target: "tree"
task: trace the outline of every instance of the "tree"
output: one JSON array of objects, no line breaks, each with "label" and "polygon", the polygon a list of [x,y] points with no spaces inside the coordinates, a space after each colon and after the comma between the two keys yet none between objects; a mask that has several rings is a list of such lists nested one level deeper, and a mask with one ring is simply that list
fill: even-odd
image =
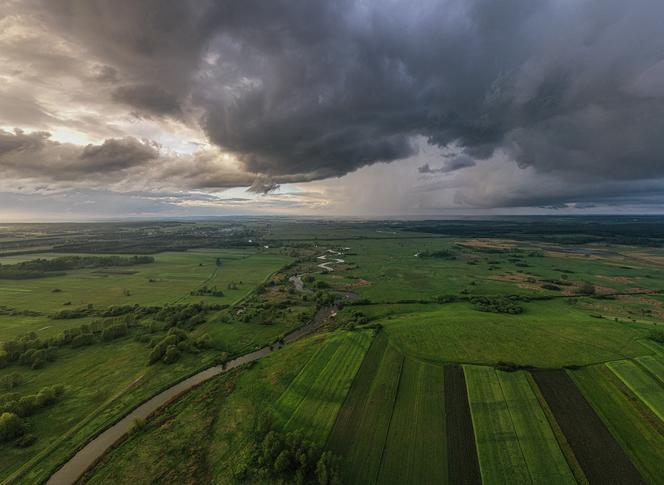
[{"label": "tree", "polygon": [[162,359],[163,363],[169,364],[174,362],[178,360],[181,355],[176,345],[169,345],[166,350]]},{"label": "tree", "polygon": [[594,285],[589,282],[585,282],[580,285],[579,289],[579,293],[586,295],[593,295],[596,293],[596,289]]},{"label": "tree", "polygon": [[23,434],[25,430],[23,421],[15,413],[4,412],[0,417],[0,441],[4,442],[9,441]]}]

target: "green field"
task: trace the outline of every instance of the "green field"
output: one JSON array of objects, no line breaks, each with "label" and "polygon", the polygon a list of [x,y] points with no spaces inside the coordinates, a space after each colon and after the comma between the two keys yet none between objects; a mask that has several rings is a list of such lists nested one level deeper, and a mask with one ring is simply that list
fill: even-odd
[{"label": "green field", "polygon": [[575,483],[575,479],[565,459],[554,434],[524,372],[506,373],[486,367],[474,366],[464,366],[482,476],[484,483]]},{"label": "green field", "polygon": [[644,477],[651,483],[658,483],[664,475],[664,461],[660,459],[664,454],[664,424],[635,396],[624,385],[605,365],[587,367],[569,373],[579,388]]},{"label": "green field", "polygon": [[[0,475],[5,477],[22,466],[27,473],[25,480],[40,480],[48,476],[49,470],[82,442],[134,406],[176,380],[203,366],[210,365],[222,351],[232,354],[241,353],[273,341],[302,322],[297,321],[275,322],[270,325],[259,325],[238,321],[230,323],[220,321],[219,315],[212,314],[192,331],[192,336],[209,335],[212,348],[199,354],[184,354],[178,362],[168,365],[147,366],[149,347],[129,337],[76,349],[65,347],[58,349],[56,360],[39,370],[13,365],[0,370],[0,376],[19,373],[23,382],[15,391],[21,395],[35,394],[45,387],[61,383],[65,388],[63,400],[29,418],[30,427],[36,431],[37,442],[28,448],[8,447],[0,459]],[[72,271],[61,277],[19,281],[15,285],[29,288],[30,292],[15,293],[1,303],[17,308],[49,312],[61,308],[53,305],[53,298],[71,298],[74,306],[90,303],[99,305],[184,303],[205,300],[211,303],[233,303],[251,292],[271,274],[289,261],[288,257],[252,253],[244,250],[198,251],[157,255],[155,263],[121,268],[137,274],[91,275],[91,270]],[[7,322],[0,329],[0,339],[9,340],[27,332],[34,332],[41,338],[57,336],[65,329],[92,323],[95,318],[90,317],[60,320],[45,316],[1,315],[0,323]],[[204,282],[220,286],[229,281],[239,282],[238,289],[228,291],[224,285],[225,297],[190,297],[189,292]],[[117,297],[115,289],[130,288],[131,297]],[[51,293],[55,279],[62,292]],[[217,268],[216,258],[220,258],[220,264]],[[151,277],[157,283],[148,283]]]},{"label": "green field", "polygon": [[443,385],[443,368],[436,366],[406,358],[404,361],[397,395],[386,441],[377,483],[401,484],[405,483],[434,484],[447,483],[447,458]]},{"label": "green field", "polygon": [[[192,250],[186,252],[162,253],[155,256],[155,263],[116,268],[85,269],[68,271],[66,275],[27,280],[0,280],[0,301],[4,305],[21,310],[31,310],[48,313],[63,309],[92,305],[104,307],[123,304],[158,305],[177,302],[202,301],[218,304],[232,304],[250,292],[270,274],[288,262],[288,258],[272,254],[259,254],[244,250]],[[190,292],[203,285],[216,286],[226,294],[222,297],[203,297],[189,296]],[[230,282],[237,282],[237,289],[228,289]],[[36,253],[30,259],[45,256]],[[217,266],[216,258],[220,258],[220,266]]]},{"label": "green field", "polygon": [[[154,483],[157,478],[170,483],[228,483],[245,452],[251,447],[253,428],[257,416],[265,409],[269,409],[318,350],[324,345],[325,338],[315,336],[285,348],[261,361],[247,371],[218,377],[187,394],[167,408],[143,429],[132,434],[127,441],[107,455],[87,478],[86,483],[115,484],[120,480],[125,483],[147,484]],[[178,462],[185,466],[173,466]]]},{"label": "green field", "polygon": [[637,339],[646,335],[644,331],[604,319],[593,318],[577,308],[556,300],[530,303],[525,305],[525,313],[518,315],[510,315],[478,312],[465,303],[443,305],[429,311],[400,315],[379,321],[383,324],[391,342],[407,355],[436,363],[455,362],[483,364],[494,364],[501,361],[540,367],[556,367],[574,364],[581,365],[653,353]]},{"label": "green field", "polygon": [[637,362],[644,368],[654,377],[660,381],[660,383],[664,384],[664,359],[658,356],[654,355],[647,355],[649,356],[638,357],[634,360]]},{"label": "green field", "polygon": [[533,483],[575,483],[575,479],[567,463],[552,429],[531,387],[527,373],[523,372],[516,372],[510,373],[498,371],[496,373],[507,404],[513,425]]},{"label": "green field", "polygon": [[403,356],[389,344],[383,335],[379,334],[374,340],[358,372],[348,396],[340,412],[329,439],[329,448],[342,457],[344,480],[350,483],[373,483],[377,478],[380,471],[383,451],[389,431],[403,363]]},{"label": "green field", "polygon": [[[464,477],[460,462],[486,483],[575,483],[601,476],[602,459],[620,458],[627,477],[638,476],[632,462],[647,483],[664,483],[664,347],[659,343],[664,308],[664,254],[658,239],[650,246],[614,244],[607,227],[582,226],[599,233],[567,235],[570,222],[560,235],[529,233],[536,220],[492,237],[493,226],[467,221],[362,222],[255,219],[202,222],[14,228],[5,239],[0,229],[0,250],[34,252],[0,257],[1,265],[66,255],[152,255],[154,263],[66,271],[64,275],[18,280],[0,279],[0,342],[7,343],[0,357],[0,402],[7,406],[54,384],[64,384],[63,398],[21,418],[34,444],[11,438],[0,445],[0,482],[21,471],[14,483],[41,484],[72,452],[138,404],[194,372],[268,345],[280,350],[191,390],[150,418],[104,456],[83,481],[93,483],[281,483],[294,475],[298,459],[275,453],[272,470],[257,458],[267,449],[304,436],[317,452],[330,451],[330,467],[339,470],[344,484],[450,483]],[[331,314],[314,333],[294,342],[285,335],[329,310]],[[55,349],[54,359],[33,365],[31,357],[36,349]],[[593,443],[612,444],[611,453],[583,449],[585,435]],[[41,341],[17,351],[25,333],[34,332]],[[65,338],[64,330],[92,338],[81,346]],[[595,426],[579,438],[579,415]],[[430,233],[412,230],[440,225],[445,228]],[[332,265],[322,269],[320,255],[327,255]],[[570,391],[556,401],[555,388]],[[58,252],[37,252],[51,244]],[[77,315],[56,314],[65,310],[79,310]]]},{"label": "green field", "polygon": [[305,437],[321,445],[325,443],[341,406],[346,396],[357,371],[372,340],[372,333],[368,331],[360,332],[344,332],[331,336],[289,386],[275,404],[274,411],[286,431],[303,430]]},{"label": "green field", "polygon": [[628,388],[646,404],[660,419],[664,421],[664,387],[645,371],[633,362],[629,361],[620,361],[606,364],[625,384]]}]

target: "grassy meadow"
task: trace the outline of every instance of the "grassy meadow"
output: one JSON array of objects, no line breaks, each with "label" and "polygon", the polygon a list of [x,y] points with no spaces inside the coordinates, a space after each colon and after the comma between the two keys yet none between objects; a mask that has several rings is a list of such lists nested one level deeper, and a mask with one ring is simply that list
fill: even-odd
[{"label": "grassy meadow", "polygon": [[[47,228],[30,228],[28,254],[14,254],[20,231],[4,240],[11,255],[0,256],[2,266],[77,254],[91,256],[150,254],[154,263],[66,270],[64,274],[26,279],[0,279],[0,340],[3,346],[0,404],[14,410],[21,399],[49,402],[20,416],[30,439],[10,438],[0,445],[0,483],[41,483],[80,446],[143,401],[198,370],[268,345],[277,345],[286,334],[311,320],[318,308],[334,305],[334,312],[315,333],[291,343],[256,362],[214,378],[182,395],[136,428],[86,473],[82,483],[282,483],[299,472],[297,459],[287,453],[292,442],[321,459],[327,482],[311,467],[304,483],[333,483],[332,474],[347,484],[448,483],[588,483],[613,473],[623,481],[664,482],[664,344],[659,336],[664,323],[664,248],[594,239],[589,243],[571,243],[562,235],[504,232],[491,237],[484,226],[456,222],[448,232],[422,229],[436,224],[287,220],[174,224],[130,228],[121,239],[108,230],[68,228],[64,236],[51,236]],[[62,394],[51,400],[33,397],[58,384]],[[39,252],[49,236],[55,252]]]}]

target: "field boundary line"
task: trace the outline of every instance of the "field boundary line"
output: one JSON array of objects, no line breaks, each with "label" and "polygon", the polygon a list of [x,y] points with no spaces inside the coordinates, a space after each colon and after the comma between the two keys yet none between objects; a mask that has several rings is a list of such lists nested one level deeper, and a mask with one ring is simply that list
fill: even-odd
[{"label": "field boundary line", "polygon": [[401,360],[399,368],[399,376],[390,414],[390,419],[389,419],[384,441],[382,446],[380,459],[378,465],[376,472],[376,476],[373,483],[378,483],[383,464],[384,455],[386,446],[389,439],[391,426],[395,408],[396,404],[398,398],[401,385],[405,356],[399,351],[401,356]]},{"label": "field boundary line", "polygon": [[589,485],[589,482],[568,441],[549,406],[536,383],[531,373],[527,371],[527,379],[532,391],[538,402],[550,426],[561,451],[574,477],[579,485]]},{"label": "field boundary line", "polygon": [[371,351],[372,346],[374,345],[377,337],[383,331],[380,329],[377,331],[372,332],[371,341],[368,346],[366,351],[350,384],[349,389],[344,398],[342,402],[336,417],[325,442],[326,449],[329,445],[330,438],[332,437],[334,429],[335,429],[342,411],[344,408],[348,400],[356,380],[357,380],[361,369],[364,362],[368,357]]},{"label": "field boundary line", "polygon": [[661,436],[664,437],[664,423],[646,403],[611,369],[606,365],[602,365],[599,370],[605,377],[608,383],[618,392],[622,393],[627,399],[629,403],[640,417],[658,431]]},{"label": "field boundary line", "polygon": [[510,417],[510,423],[518,444],[521,455],[529,475],[531,483],[535,484],[534,483],[533,476],[531,471],[518,434],[514,423],[514,419],[512,414],[512,410],[507,399],[503,386],[502,382],[498,374],[498,370],[494,369],[494,373],[498,382],[508,413]]},{"label": "field boundary line", "polygon": [[[652,370],[648,368],[643,364],[636,358],[632,358],[634,359],[631,359],[637,366],[638,367],[657,382],[660,386],[660,387],[664,387],[664,376],[660,376],[651,371]],[[638,357],[642,357],[644,356],[640,356]]]}]

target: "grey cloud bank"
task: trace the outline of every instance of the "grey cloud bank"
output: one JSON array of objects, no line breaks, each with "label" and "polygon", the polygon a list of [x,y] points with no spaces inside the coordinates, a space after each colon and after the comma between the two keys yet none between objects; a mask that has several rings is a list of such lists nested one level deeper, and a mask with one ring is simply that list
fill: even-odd
[{"label": "grey cloud bank", "polygon": [[[419,157],[424,139],[431,147],[455,149],[454,157],[429,160],[411,170],[426,181],[403,198],[404,212],[462,207],[477,208],[577,205],[639,203],[662,206],[661,182],[664,167],[664,2],[653,0],[618,1],[614,0],[510,0],[376,1],[246,0],[241,2],[201,0],[34,0],[8,2],[0,9],[6,23],[34,27],[32,34],[17,31],[41,49],[19,49],[17,41],[0,40],[0,51],[15,67],[12,97],[0,97],[0,125],[24,128],[25,132],[0,131],[0,170],[16,178],[64,182],[87,176],[91,188],[100,180],[124,181],[120,174],[145,177],[145,187],[199,189],[244,186],[254,193],[273,193],[281,184],[302,183],[343,176],[367,165]],[[195,154],[172,155],[109,118],[105,139],[87,146],[56,142],[44,132],[59,124],[74,125],[53,103],[46,109],[32,78],[38,75],[85,79],[77,95],[83,103],[97,104],[99,113],[128,113],[136,119],[148,120],[166,131],[179,125],[198,132],[211,146]],[[434,191],[454,192],[443,205],[427,204]],[[44,49],[40,36],[62,41],[60,48]],[[80,117],[75,128],[95,130],[94,122]],[[240,164],[232,170],[219,161],[225,153]],[[26,62],[39,72],[27,72]]]}]

